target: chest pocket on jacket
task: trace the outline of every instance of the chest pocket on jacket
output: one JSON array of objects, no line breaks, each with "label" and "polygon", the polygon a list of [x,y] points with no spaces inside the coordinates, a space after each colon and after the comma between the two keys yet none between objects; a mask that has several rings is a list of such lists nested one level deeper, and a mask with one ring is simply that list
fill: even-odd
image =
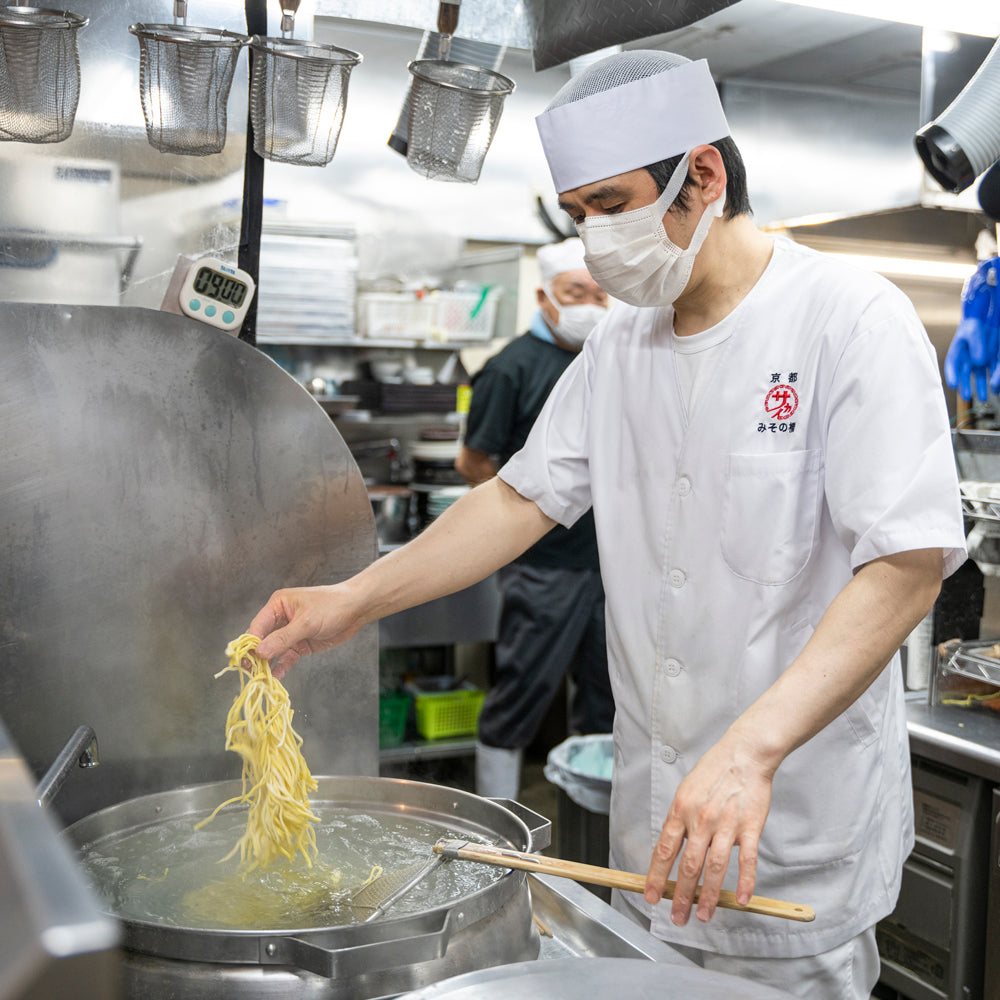
[{"label": "chest pocket on jacket", "polygon": [[764,585],[777,586],[790,582],[806,565],[815,540],[822,494],[821,484],[822,458],[818,449],[774,454],[730,454],[728,464],[722,510],[721,546],[723,558],[731,570],[740,577]]}]

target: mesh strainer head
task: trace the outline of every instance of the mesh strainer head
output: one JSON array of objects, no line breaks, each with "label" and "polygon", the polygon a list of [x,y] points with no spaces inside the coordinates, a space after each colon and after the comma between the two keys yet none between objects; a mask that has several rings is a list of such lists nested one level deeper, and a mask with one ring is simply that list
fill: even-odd
[{"label": "mesh strainer head", "polygon": [[204,155],[220,152],[225,145],[227,129],[227,103],[240,48],[249,41],[248,37],[223,30],[163,24],[132,24],[128,30],[138,38],[140,49],[140,93],[149,144],[162,152]]},{"label": "mesh strainer head", "polygon": [[0,139],[38,143],[64,141],[72,132],[80,89],[80,70],[77,45],[77,30],[89,23],[86,19],[70,13],[20,6],[0,8]]},{"label": "mesh strainer head", "polygon": [[252,41],[253,63],[250,107],[255,151],[263,158],[302,165],[326,165],[335,153],[345,110],[351,69],[363,60],[358,53],[334,46],[305,41],[254,36]]},{"label": "mesh strainer head", "polygon": [[407,162],[413,170],[431,179],[475,183],[478,179],[483,161],[496,131],[506,96],[514,90],[514,82],[501,74],[483,68],[436,60],[420,60],[409,63],[412,80],[409,102]]},{"label": "mesh strainer head", "polygon": [[640,79],[645,78],[690,62],[686,57],[660,50],[630,50],[601,59],[575,76],[559,90],[547,107],[547,111]]}]

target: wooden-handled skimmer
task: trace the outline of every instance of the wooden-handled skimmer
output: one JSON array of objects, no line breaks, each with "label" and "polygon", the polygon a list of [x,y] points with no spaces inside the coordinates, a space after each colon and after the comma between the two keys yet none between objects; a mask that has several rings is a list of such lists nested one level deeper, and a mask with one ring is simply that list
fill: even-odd
[{"label": "wooden-handled skimmer", "polygon": [[[569,878],[583,882],[640,893],[645,893],[646,876],[591,865],[458,840],[441,840],[434,846],[433,851],[447,858],[464,860]],[[753,895],[746,907],[738,903],[734,892],[723,890],[719,894],[718,907],[805,922],[813,921],[816,913],[809,906]],[[676,883],[669,880],[663,894],[664,898],[672,899]]]}]

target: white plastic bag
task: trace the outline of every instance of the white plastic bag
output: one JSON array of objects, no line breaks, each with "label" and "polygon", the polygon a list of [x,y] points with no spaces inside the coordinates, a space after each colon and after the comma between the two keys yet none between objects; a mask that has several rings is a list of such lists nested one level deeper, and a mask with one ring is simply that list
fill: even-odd
[{"label": "white plastic bag", "polygon": [[564,790],[573,802],[591,812],[606,815],[610,812],[611,785],[614,753],[612,734],[597,734],[571,737],[552,749],[548,755],[544,773],[548,780]]}]

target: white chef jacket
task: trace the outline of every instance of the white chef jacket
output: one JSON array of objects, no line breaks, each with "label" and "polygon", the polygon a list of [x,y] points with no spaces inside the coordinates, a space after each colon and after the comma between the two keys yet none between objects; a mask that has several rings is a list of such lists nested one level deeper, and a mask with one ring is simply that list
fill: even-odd
[{"label": "white chef jacket", "polygon": [[[689,420],[677,388],[671,310],[619,306],[597,328],[551,394],[524,448],[500,470],[500,477],[560,524],[569,525],[593,505],[606,598],[609,665],[616,702],[611,823],[612,866],[644,873],[680,780],[744,710],[781,675],[804,646],[826,608],[859,567],[875,558],[913,549],[941,547],[946,577],[965,560],[963,522],[949,424],[934,352],[909,301],[888,281],[779,238],[766,272],[729,318],[737,324]],[[651,907],[636,893],[625,896],[663,939],[724,954],[795,957],[834,948],[893,910],[903,862],[914,844],[908,745],[900,665],[895,658],[857,702],[783,762],[774,777],[771,809],[760,841],[756,893],[811,905],[818,915],[812,924],[719,909],[708,924],[671,925],[668,904]],[[736,850],[724,885],[736,889]]]}]

